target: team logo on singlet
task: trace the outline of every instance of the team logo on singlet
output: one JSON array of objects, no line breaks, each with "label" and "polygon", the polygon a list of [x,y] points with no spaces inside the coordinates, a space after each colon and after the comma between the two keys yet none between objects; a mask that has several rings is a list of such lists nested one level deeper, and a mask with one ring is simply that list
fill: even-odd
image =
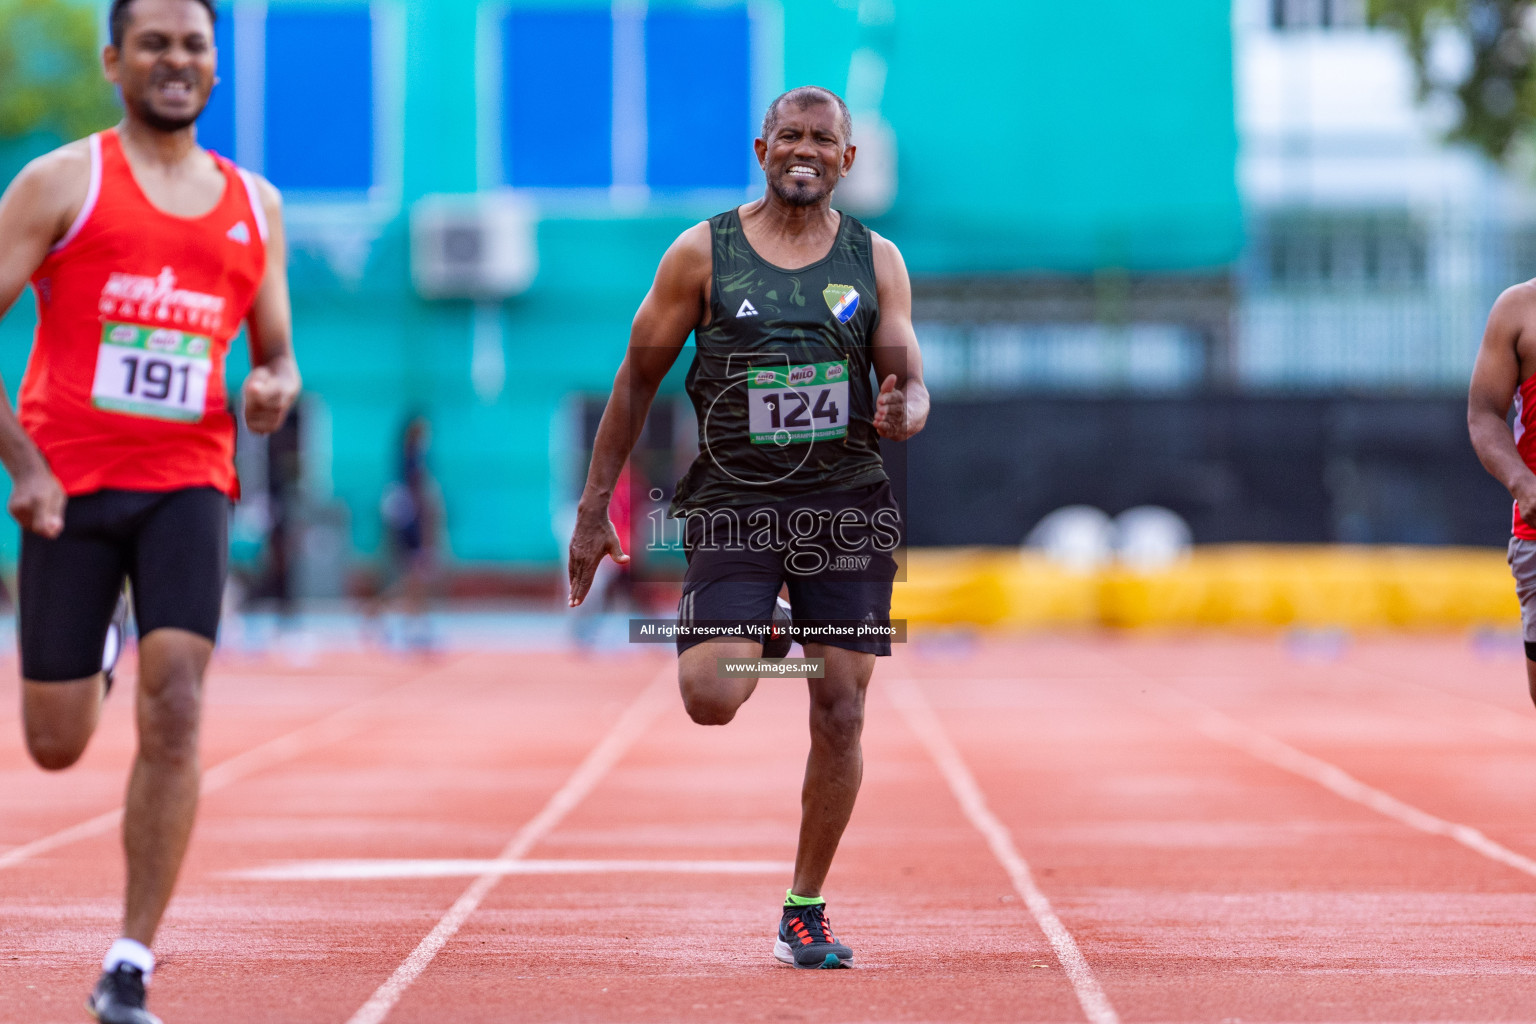
[{"label": "team logo on singlet", "polygon": [[246,222],[242,220],[236,224],[226,233],[226,237],[233,241],[243,245],[248,245],[251,239],[250,232]]},{"label": "team logo on singlet", "polygon": [[860,297],[858,292],[851,286],[830,283],[824,290],[823,295],[828,306],[838,321],[843,324],[847,324],[857,311]]},{"label": "team logo on singlet", "polygon": [[98,310],[104,317],[193,328],[201,331],[216,332],[221,328],[226,301],[223,297],[177,288],[177,277],[174,269],[166,265],[155,278],[122,273],[112,273],[102,291]]}]

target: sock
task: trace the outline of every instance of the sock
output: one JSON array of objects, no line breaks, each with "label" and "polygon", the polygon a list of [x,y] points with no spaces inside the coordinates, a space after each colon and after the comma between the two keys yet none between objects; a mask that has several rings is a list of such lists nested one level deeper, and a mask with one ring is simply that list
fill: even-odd
[{"label": "sock", "polygon": [[103,963],[103,971],[111,972],[122,963],[138,968],[142,972],[146,985],[152,976],[155,964],[155,956],[150,949],[138,941],[126,938],[118,938],[110,948]]},{"label": "sock", "polygon": [[108,631],[105,639],[102,657],[102,670],[107,671],[112,671],[121,653],[123,637],[118,625],[114,622],[109,624]]},{"label": "sock", "polygon": [[817,905],[821,905],[825,903],[824,899],[820,897],[813,898],[800,896],[796,894],[791,890],[786,890],[785,907],[799,907]]}]

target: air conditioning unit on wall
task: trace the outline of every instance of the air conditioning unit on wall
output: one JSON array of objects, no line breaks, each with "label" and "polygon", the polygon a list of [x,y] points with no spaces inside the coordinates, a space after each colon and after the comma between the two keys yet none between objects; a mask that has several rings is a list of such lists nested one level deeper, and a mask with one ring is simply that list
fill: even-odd
[{"label": "air conditioning unit on wall", "polygon": [[536,212],[531,203],[507,191],[460,195],[429,195],[416,202],[411,209],[411,265],[414,284],[420,296],[430,299],[500,300],[522,293],[530,286],[537,272]]}]

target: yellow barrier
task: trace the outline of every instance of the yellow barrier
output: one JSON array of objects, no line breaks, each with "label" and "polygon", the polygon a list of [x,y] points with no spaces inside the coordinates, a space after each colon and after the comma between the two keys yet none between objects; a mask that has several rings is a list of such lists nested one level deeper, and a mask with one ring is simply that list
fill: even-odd
[{"label": "yellow barrier", "polygon": [[1141,575],[1119,566],[1088,573],[1072,573],[1035,552],[1004,549],[912,549],[907,553],[906,582],[895,587],[892,616],[917,624],[1043,628],[1068,626],[1249,628],[1283,626],[1363,628],[1415,628],[1514,627],[1520,614],[1503,552],[1490,549],[1234,545],[1196,548],[1186,559],[1165,570]]}]

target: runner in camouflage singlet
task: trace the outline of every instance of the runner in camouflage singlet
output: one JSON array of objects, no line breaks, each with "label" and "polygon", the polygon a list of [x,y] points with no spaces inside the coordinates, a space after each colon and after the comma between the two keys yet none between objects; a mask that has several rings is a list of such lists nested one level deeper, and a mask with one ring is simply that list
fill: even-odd
[{"label": "runner in camouflage singlet", "polygon": [[854,218],[843,215],[833,246],[824,259],[791,272],[772,265],[757,254],[745,237],[739,213],[733,209],[711,219],[712,271],[709,325],[695,330],[696,350],[686,383],[699,423],[700,454],[677,488],[674,511],[758,503],[879,483],[885,480],[875,429],[870,340],[880,320],[870,232]]},{"label": "runner in camouflage singlet", "polygon": [[[887,630],[900,517],[880,460],[877,438],[902,442],[923,428],[928,410],[906,271],[896,247],[831,206],[833,190],[854,163],[851,120],[843,101],[825,89],[803,86],[773,101],[754,146],[768,186],[762,199],[690,228],[669,249],[632,327],[631,342],[599,429],[570,547],[571,606],[582,603],[602,557],[628,562],[608,514],[614,486],[658,388],[692,332],[698,349],[686,383],[699,417],[700,454],[679,485],[672,511],[685,517],[688,565],[678,618],[679,682],[686,710],[699,725],[725,725],[754,691],[759,673],[809,676],[811,736],[795,870],[772,949],[777,960],[802,968],[846,967],[854,954],[830,930],[821,889],[854,805],[861,775],[864,696],[878,655],[890,653]],[[794,628],[813,666],[789,672],[781,659],[790,645],[773,631],[781,587],[790,592]],[[763,528],[762,523],[789,527],[790,539]]]}]

